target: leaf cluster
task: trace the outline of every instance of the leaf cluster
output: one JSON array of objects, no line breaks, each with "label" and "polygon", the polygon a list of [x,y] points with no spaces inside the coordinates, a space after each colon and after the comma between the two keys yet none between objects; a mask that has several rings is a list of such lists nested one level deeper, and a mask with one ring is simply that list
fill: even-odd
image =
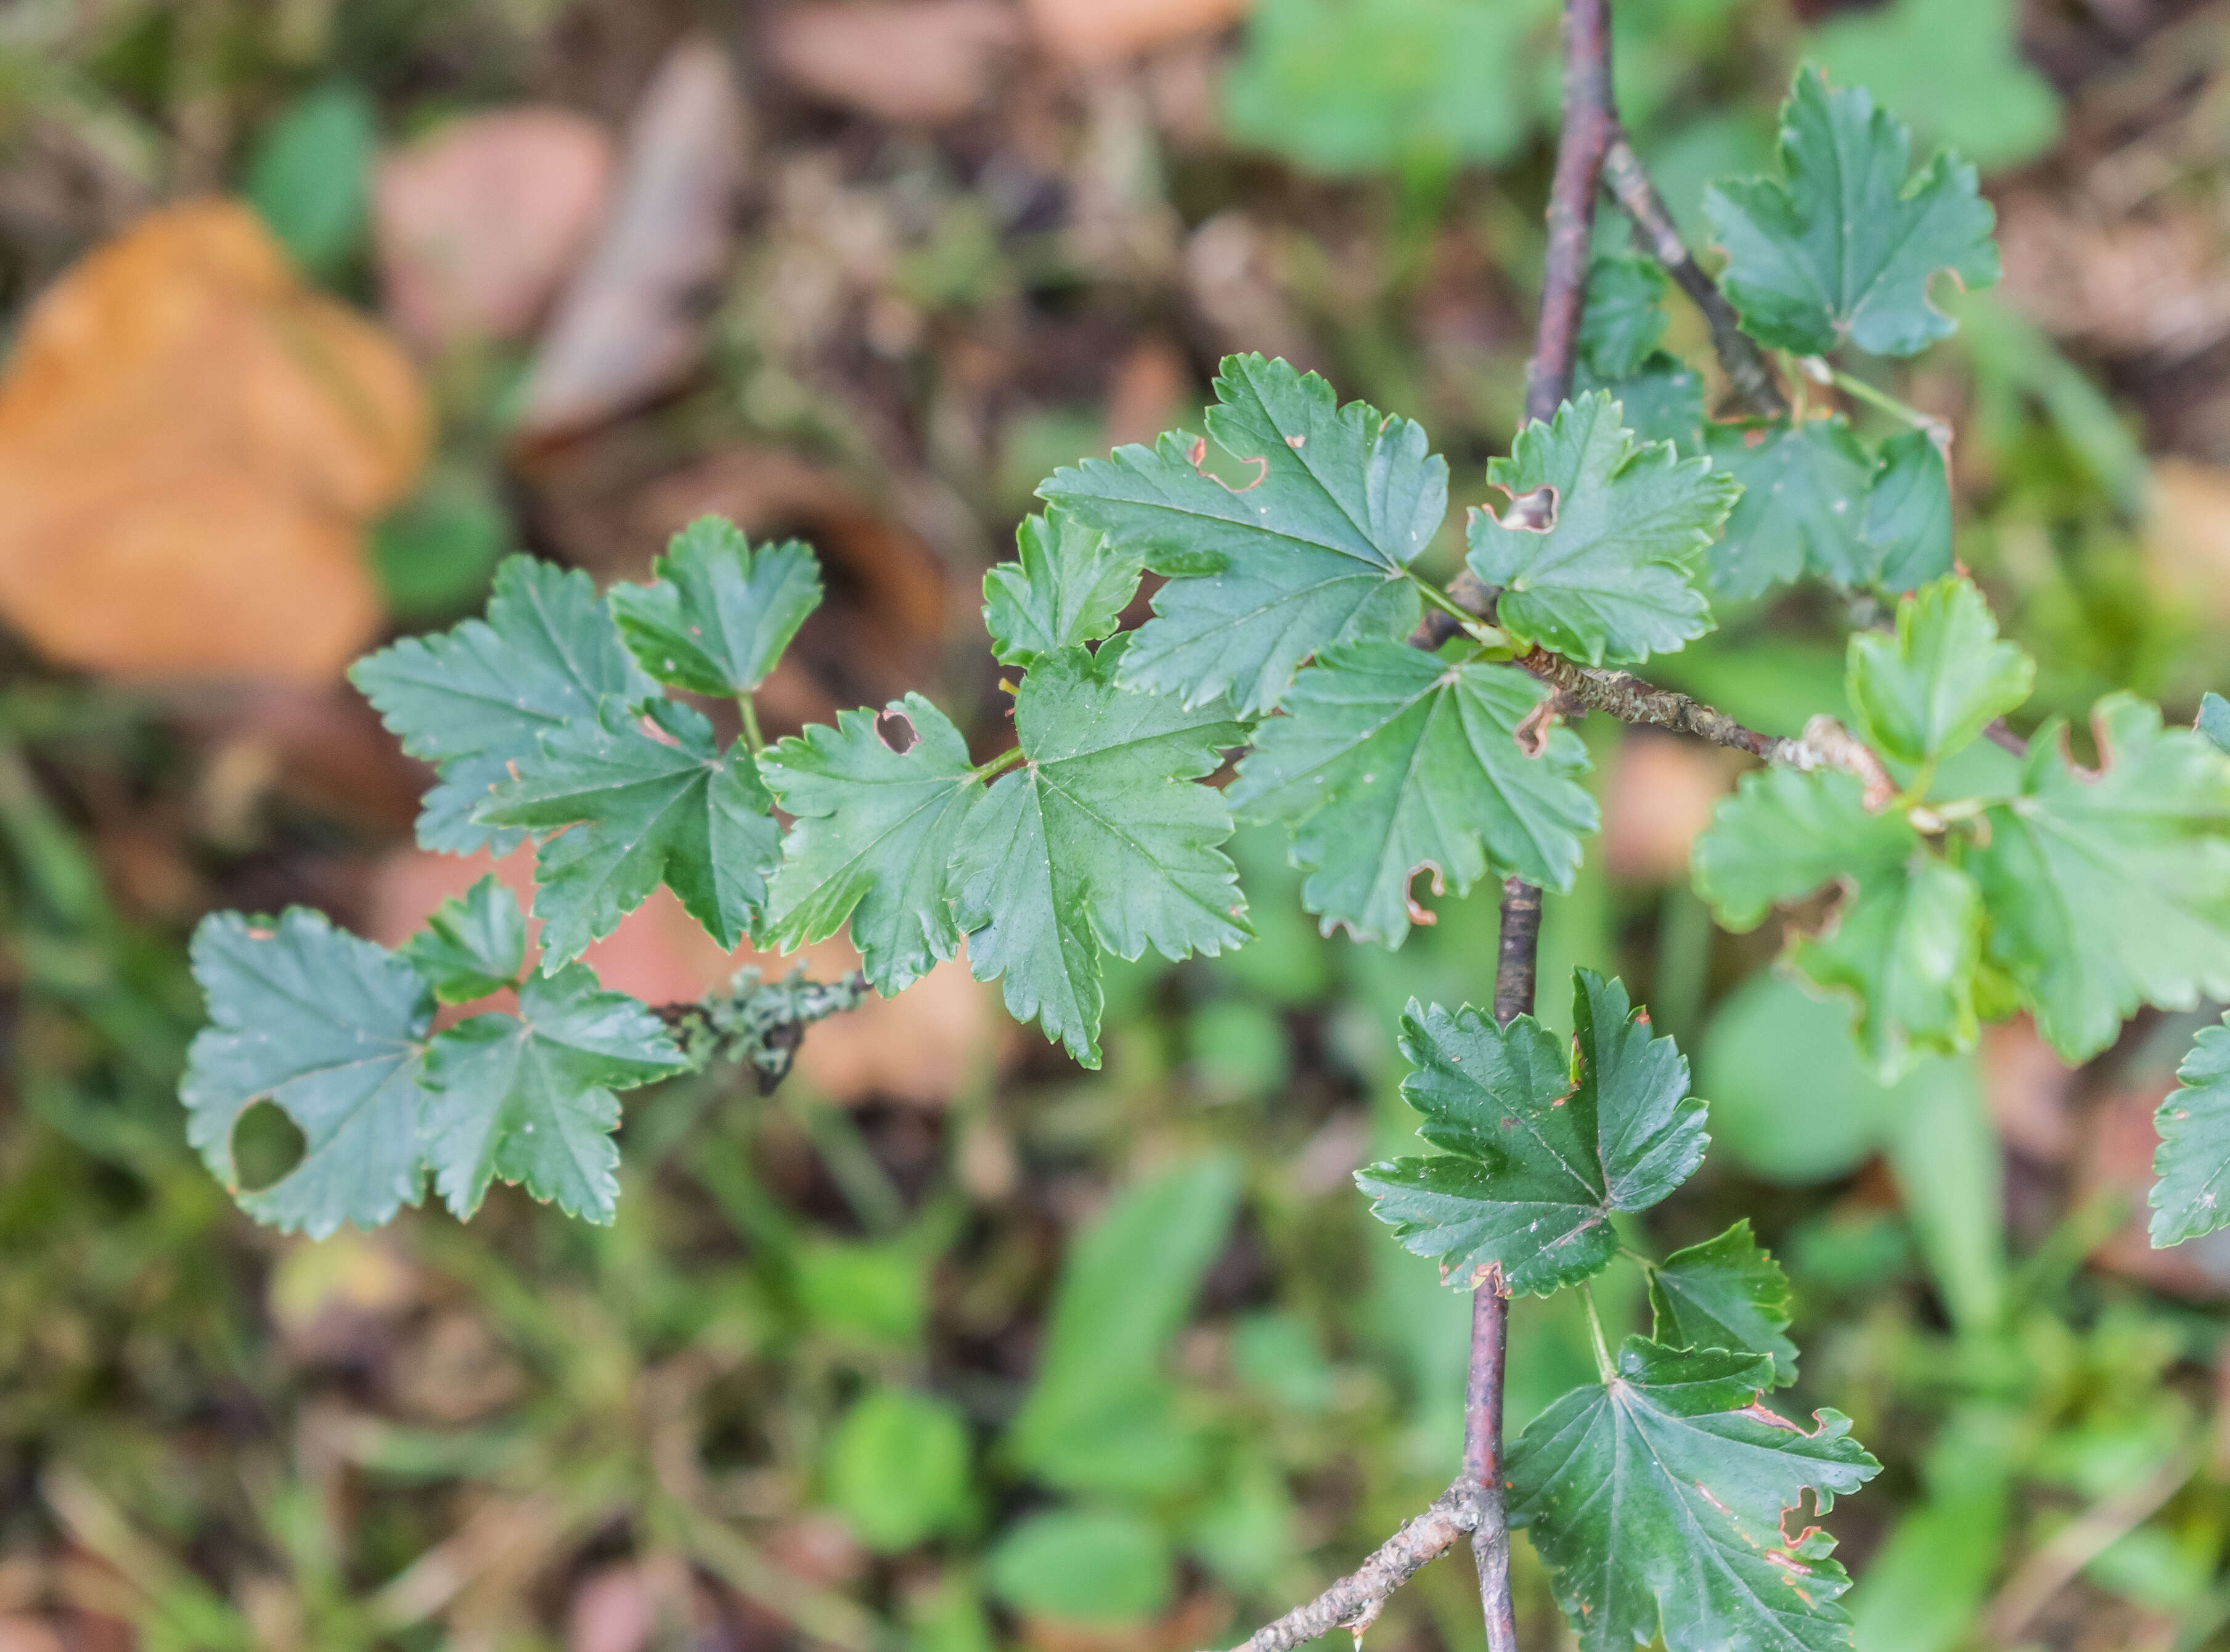
[{"label": "leaf cluster", "polygon": [[2034,679],[2034,661],[1999,634],[1980,592],[1965,578],[1944,578],[1901,600],[1894,634],[1857,633],[1849,644],[1846,687],[1863,738],[1888,764],[1898,786],[1892,797],[1870,801],[1857,778],[1838,771],[1776,768],[1745,775],[1693,849],[1694,886],[1728,928],[1753,929],[1773,909],[1834,893],[1826,918],[1795,933],[1789,962],[1821,987],[1849,994],[1860,1006],[1859,1036],[1876,1069],[1892,1078],[1922,1052],[1970,1049],[1980,1018],[2024,1008],[2064,1059],[2079,1062],[2104,1049],[2141,1003],[2180,1009],[2230,992],[2230,756],[2198,731],[2165,727],[2157,709],[2119,693],[2099,701],[2091,717],[2099,767],[2078,765],[2060,720],[2040,726],[2018,760],[1979,742],[1985,729],[2025,702]]},{"label": "leaf cluster", "polygon": [[[1763,1405],[1762,1391],[1796,1379],[1788,1280],[1743,1222],[1660,1262],[1629,1251],[1648,1276],[1652,1335],[1627,1339],[1614,1357],[1595,1326],[1598,1378],[1550,1404],[1508,1449],[1509,1520],[1529,1531],[1583,1646],[1605,1651],[1660,1641],[1670,1649],[1847,1646],[1848,1618],[1837,1603],[1849,1581],[1816,1526],[1790,1536],[1784,1522],[1810,1493],[1821,1513],[1879,1470],[1838,1412],[1820,1411],[1808,1432]],[[1356,1178],[1405,1248],[1440,1261],[1444,1277],[1463,1288],[1494,1280],[1513,1293],[1547,1294],[1599,1274],[1621,1249],[1614,1217],[1654,1206],[1694,1174],[1708,1145],[1705,1103],[1688,1094],[1689,1065],[1670,1038],[1655,1035],[1619,983],[1577,971],[1569,1054],[1530,1015],[1500,1026],[1476,1010],[1409,1007],[1401,1047],[1414,1069],[1402,1087],[1434,1154],[1371,1165]]]}]

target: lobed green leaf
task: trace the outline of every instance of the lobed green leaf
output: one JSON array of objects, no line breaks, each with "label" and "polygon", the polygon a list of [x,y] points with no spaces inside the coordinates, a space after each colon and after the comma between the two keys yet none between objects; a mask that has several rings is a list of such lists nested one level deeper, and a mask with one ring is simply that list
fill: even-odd
[{"label": "lobed green leaf", "polygon": [[1076,644],[1044,657],[1021,685],[1015,715],[1024,762],[995,783],[972,810],[953,866],[958,920],[977,978],[1001,980],[1007,1006],[1018,1020],[1035,1019],[1085,1067],[1099,1066],[1097,1032],[1103,1003],[1099,951],[1134,960],[1150,945],[1170,959],[1240,945],[1248,935],[1234,865],[1220,849],[1234,825],[1221,795],[1195,782],[1220,767],[1222,752],[1244,742],[1247,729],[1220,699],[1188,707],[1176,696],[1138,693],[1117,686],[1135,634],[1124,634],[1092,652]]},{"label": "lobed green leaf", "polygon": [[2154,1167],[2157,1179],[2149,1194],[2151,1243],[2161,1249],[2211,1232],[2230,1222],[2230,1208],[2226,1208],[2225,1188],[2230,1182],[2230,1016],[2201,1029],[2178,1071],[2178,1087],[2162,1100],[2155,1118],[2159,1141]]},{"label": "lobed green leaf", "polygon": [[471,1017],[434,1038],[425,1064],[424,1152],[440,1194],[460,1221],[474,1214],[493,1179],[523,1185],[533,1197],[599,1223],[611,1220],[616,1201],[618,1150],[610,1139],[621,1115],[615,1093],[683,1070],[687,1064],[657,1018],[635,998],[603,990],[587,966],[569,964],[549,976],[531,975],[519,986],[518,1015],[491,1013]]},{"label": "lobed green leaf", "polygon": [[493,787],[508,778],[512,765],[534,758],[542,733],[593,719],[607,696],[632,706],[659,697],[659,690],[629,655],[587,575],[516,555],[499,567],[485,619],[468,619],[444,635],[404,639],[355,663],[348,674],[411,756],[439,765],[440,781],[427,795],[416,827],[422,847],[451,853],[506,852],[520,842],[520,831],[499,829],[474,816]]},{"label": "lobed green leaf", "polygon": [[1705,458],[1680,459],[1670,443],[1640,443],[1622,424],[1621,409],[1607,392],[1595,391],[1563,404],[1550,424],[1536,421],[1518,434],[1511,455],[1491,462],[1489,481],[1517,499],[1546,487],[1554,491],[1553,518],[1544,530],[1510,526],[1484,509],[1473,513],[1467,563],[1479,579],[1500,590],[1496,622],[1513,636],[1591,664],[1628,662],[1678,649],[1711,629],[1707,602],[1689,582],[1739,494],[1739,485]]},{"label": "lobed green leaf", "polygon": [[1910,356],[1954,330],[1954,322],[1930,302],[1929,284],[1947,271],[1969,288],[1990,285],[2000,277],[1993,209],[1979,194],[1975,170],[1941,151],[1913,174],[1910,132],[1859,87],[1831,91],[1815,67],[1802,67],[1782,112],[1779,154],[1784,177],[1726,180],[1706,191],[1704,210],[1729,259],[1719,282],[1750,336],[1770,347],[1821,356],[1847,342],[1875,355]]},{"label": "lobed green leaf", "polygon": [[1990,916],[1986,956],[2013,982],[2043,1034],[2066,1060],[2080,1061],[2107,1047],[2139,1003],[2188,1010],[2202,997],[2230,998],[2230,757],[2195,730],[2163,729],[2157,708],[2118,693],[2099,701],[2091,717],[2103,767],[2095,776],[2076,767],[2066,748],[2064,725],[2050,721],[2032,739],[2017,797],[1988,810],[1988,838],[1970,850],[1965,861],[1982,887]]},{"label": "lobed green leaf", "polygon": [[1226,358],[1215,386],[1220,403],[1207,414],[1208,436],[1254,474],[1235,488],[1204,471],[1206,441],[1178,433],[1056,473],[1038,493],[1170,580],[1154,596],[1154,617],[1138,630],[1125,658],[1125,686],[1178,695],[1190,710],[1230,697],[1241,714],[1266,713],[1278,706],[1297,668],[1313,653],[1343,641],[1406,636],[1417,621],[1420,597],[1406,570],[1439,528],[1446,512],[1447,463],[1428,452],[1422,428],[1355,402],[1340,408],[1328,383],[1251,354]]},{"label": "lobed green leaf", "polygon": [[[190,945],[192,971],[207,1003],[209,1023],[192,1041],[180,1090],[190,1143],[248,1213],[261,1222],[324,1238],[345,1223],[373,1229],[423,1196],[419,1138],[422,1073],[435,1001],[426,984],[407,962],[372,943],[337,929],[320,913],[297,907],[268,923],[224,912],[203,919]],[[268,1187],[242,1193],[231,1143],[239,1119],[252,1105],[267,1100],[279,1107],[303,1135],[303,1156],[289,1172]]]},{"label": "lobed green leaf", "polygon": [[405,943],[400,953],[445,1003],[468,1003],[515,984],[523,970],[526,939],[525,920],[515,897],[491,874],[481,877],[461,898],[446,899],[429,919],[425,928]]},{"label": "lobed green leaf", "polygon": [[609,605],[622,637],[643,669],[662,683],[718,699],[747,694],[764,681],[803,622],[822,603],[822,591],[816,559],[807,545],[795,540],[753,550],[742,531],[727,519],[708,514],[674,535],[666,554],[654,562],[652,584],[617,584],[609,594]]},{"label": "lobed green leaf", "polygon": [[1043,656],[1071,643],[1098,642],[1114,632],[1139,583],[1142,569],[1138,556],[1119,550],[1106,536],[1062,511],[1027,517],[1017,530],[1017,561],[998,564],[984,576],[984,616],[997,660],[1028,668]]},{"label": "lobed green leaf", "polygon": [[1778,1263],[1756,1242],[1746,1216],[1714,1238],[1684,1249],[1649,1269],[1649,1293],[1653,1315],[1652,1339],[1666,1348],[1731,1351],[1771,1358],[1775,1386],[1795,1382],[1798,1350],[1785,1333],[1791,1316],[1791,1288]]},{"label": "lobed green leaf", "polygon": [[1680,1350],[1630,1337],[1600,1384],[1575,1389],[1537,1416],[1511,1447],[1508,1466],[1510,1523],[1528,1531],[1584,1652],[1621,1652],[1660,1640],[1668,1652],[1842,1652],[1851,1645],[1848,1617],[1838,1603],[1850,1580],[1832,1557],[1833,1539],[1814,1526],[1790,1539],[1783,1524],[1810,1493],[1821,1514],[1874,1475],[1880,1465],[1848,1436],[1848,1419],[1832,1410],[1817,1411],[1810,1433],[1758,1404],[1758,1392],[1774,1379],[1769,1356],[1721,1349]]},{"label": "lobed green leaf", "polygon": [[1649,1208],[1692,1175],[1706,1148],[1704,1102],[1687,1094],[1688,1064],[1670,1038],[1654,1036],[1621,985],[1583,969],[1574,973],[1574,1049],[1568,1066],[1552,1034],[1527,1015],[1500,1027],[1479,1010],[1409,1008],[1402,1021],[1402,1052],[1417,1068],[1402,1082],[1403,1099],[1424,1117],[1421,1133],[1441,1154],[1372,1165],[1356,1178],[1405,1249],[1440,1261],[1444,1276],[1468,1289],[1483,1268],[1498,1267],[1511,1294],[1547,1294],[1598,1272],[1617,1250],[1610,1212]]},{"label": "lobed green leaf", "polygon": [[516,776],[496,787],[477,816],[494,825],[525,829],[539,835],[534,914],[542,920],[543,971],[551,975],[609,932],[663,881],[725,950],[739,945],[764,907],[767,880],[779,865],[780,834],[752,758],[738,741],[721,753],[708,720],[686,706],[661,699],[639,710],[616,698],[605,700],[598,714],[543,736],[537,755],[516,764]]},{"label": "lobed green leaf", "polygon": [[1483,876],[1521,875],[1535,884],[1568,889],[1582,857],[1581,836],[1598,829],[1597,807],[1578,780],[1587,769],[1585,747],[1568,728],[1544,729],[1538,755],[1526,754],[1516,731],[1546,694],[1536,681],[1509,665],[1452,664],[1395,642],[1342,644],[1299,675],[1286,698],[1286,714],[1260,726],[1226,798],[1242,819],[1281,822],[1294,832],[1292,862],[1308,871],[1302,898],[1328,932],[1342,923],[1358,939],[1398,945],[1420,915],[1408,890],[1420,870],[1464,894]]},{"label": "lobed green leaf", "polygon": [[1980,591],[1964,578],[1947,578],[1924,587],[1898,603],[1894,636],[1858,631],[1849,640],[1847,688],[1860,735],[1878,753],[1916,768],[1933,765],[1969,744],[1992,721],[2025,702],[2034,682],[2035,664],[2021,649],[1999,639],[1996,623]]},{"label": "lobed green leaf", "polygon": [[964,739],[947,717],[924,696],[911,693],[882,713],[911,725],[912,742],[900,751],[883,737],[876,713],[864,709],[840,713],[835,728],[816,726],[779,743],[760,757],[759,773],[784,810],[796,817],[768,898],[768,938],[784,950],[832,936],[848,922],[869,982],[881,995],[893,995],[957,952],[960,932],[951,912],[951,865],[980,786]]}]

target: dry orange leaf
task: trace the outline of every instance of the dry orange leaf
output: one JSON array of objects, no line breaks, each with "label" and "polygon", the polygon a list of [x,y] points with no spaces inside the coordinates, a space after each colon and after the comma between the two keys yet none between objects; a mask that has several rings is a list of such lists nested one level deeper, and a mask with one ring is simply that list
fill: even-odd
[{"label": "dry orange leaf", "polygon": [[78,263],[34,304],[0,383],[0,615],[57,661],[125,675],[331,680],[377,630],[382,612],[361,552],[363,525],[403,494],[423,462],[429,436],[428,407],[409,364],[382,332],[343,305],[305,287],[259,220],[235,203],[204,201],[156,211]]},{"label": "dry orange leaf", "polygon": [[387,311],[405,336],[429,350],[461,341],[524,338],[585,251],[605,212],[615,163],[612,139],[600,123],[564,109],[521,106],[461,118],[381,161],[375,185],[375,231]]},{"label": "dry orange leaf", "polygon": [[1028,0],[1028,10],[1037,34],[1054,55],[1076,65],[1089,66],[1147,52],[1172,41],[1228,25],[1247,13],[1251,0]]},{"label": "dry orange leaf", "polygon": [[1000,0],[823,0],[779,13],[770,23],[767,48],[773,62],[792,84],[817,97],[897,124],[937,124],[957,119],[981,105],[993,90],[1000,68],[1022,42],[1021,20]]}]

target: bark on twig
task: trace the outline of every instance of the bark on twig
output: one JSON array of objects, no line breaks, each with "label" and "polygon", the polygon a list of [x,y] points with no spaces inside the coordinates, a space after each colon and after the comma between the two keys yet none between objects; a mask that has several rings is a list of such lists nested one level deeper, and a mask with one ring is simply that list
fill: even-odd
[{"label": "bark on twig", "polygon": [[1759,414],[1774,418],[1787,417],[1791,409],[1763,351],[1741,330],[1737,314],[1714,281],[1697,263],[1621,126],[1615,129],[1605,161],[1605,180],[1614,198],[1634,221],[1636,241],[1653,256],[1701,311],[1709,325],[1715,354],[1737,395]]},{"label": "bark on twig", "polygon": [[1477,1515],[1465,1486],[1459,1481],[1418,1516],[1405,1524],[1353,1572],[1339,1579],[1314,1599],[1259,1629],[1233,1652],[1286,1652],[1344,1627],[1358,1639],[1379,1614],[1387,1600],[1425,1565],[1449,1549],[1471,1526]]}]

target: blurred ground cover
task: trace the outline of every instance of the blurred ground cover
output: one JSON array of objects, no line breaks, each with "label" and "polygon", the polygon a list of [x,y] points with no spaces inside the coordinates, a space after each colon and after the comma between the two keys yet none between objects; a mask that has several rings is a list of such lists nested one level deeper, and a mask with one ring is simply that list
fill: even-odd
[{"label": "blurred ground cover", "polygon": [[[432,1213],[311,1246],[248,1228],[184,1148],[173,1086],[197,1006],[179,941],[201,910],[306,901],[389,939],[481,869],[406,847],[418,779],[346,689],[315,681],[286,603],[336,559],[408,629],[474,608],[497,553],[516,543],[609,578],[640,577],[668,530],[707,508],[821,548],[831,594],[770,688],[772,733],[926,681],[983,728],[1004,713],[997,682],[938,668],[975,630],[974,587],[1049,465],[1191,417],[1221,351],[1280,352],[1441,432],[1467,504],[1515,412],[1552,111],[1552,9],[1523,0],[1261,0],[1234,26],[1232,5],[847,0],[697,19],[680,5],[372,0],[25,3],[0,17],[0,292],[12,338],[70,264],[162,204],[221,190],[248,203],[309,289],[258,299],[255,358],[234,332],[59,448],[40,400],[0,422],[0,605],[55,661],[11,640],[0,688],[8,1091],[0,1135],[0,1648],[881,1647],[1180,1652],[1295,1599],[1440,1483],[1460,1432],[1463,1308],[1421,1263],[1370,1240],[1347,1172],[1408,1132],[1387,1030],[1405,999],[1485,996],[1492,908],[1450,902],[1395,956],[1318,939],[1295,904],[1262,900],[1260,939],[1225,960],[1128,970],[1111,983],[1107,1072],[1090,1078],[999,1023],[964,976],[813,1032],[799,1076],[770,1100],[683,1080],[633,1101],[619,1225],[590,1230],[500,1193],[469,1232]],[[1771,977],[1777,932],[1719,936],[1685,883],[1686,842],[1731,774],[1716,754],[1589,728],[1609,829],[1548,920],[1546,977],[1607,953],[1699,1057],[1718,1141],[1703,1177],[1651,1218],[1661,1243],[1699,1241],[1745,1210],[1795,1278],[1806,1358],[1793,1404],[1848,1410],[1889,1469],[1846,1519],[1861,1647],[2203,1647],[2230,1621],[2220,1353],[2230,1249],[2147,1253],[2137,1226],[2156,1103],[2198,1018],[2158,1017],[2072,1075],[2018,1025],[1884,1092],[1860,1075],[1839,1015]],[[2009,280],[1963,306],[1958,345],[1899,390],[1956,423],[1962,553],[2041,667],[2039,715],[2130,684],[2183,713],[2230,675],[2230,293],[2221,249],[2227,8],[2162,3],[1794,9],[1774,0],[1627,0],[1619,11],[1626,105],[1679,212],[1763,150],[1788,66],[1808,51],[1992,164]],[[1841,636],[1870,618],[1801,590],[1669,661],[1668,674],[1776,732],[1840,705]],[[304,339],[333,301],[379,319],[439,429],[400,506],[328,479],[364,403]],[[597,962],[646,997],[686,997],[730,968],[654,902]],[[72,488],[121,522],[97,652],[37,627],[87,539]],[[1589,1368],[1581,1326],[1518,1305],[1511,1425]],[[1373,1641],[1470,1645],[1477,1611],[1454,1565],[1403,1598]],[[270,606],[187,662],[198,579],[240,572],[248,521]],[[172,507],[177,434],[241,511],[149,516],[128,483]],[[187,268],[142,255],[121,312],[162,311]],[[1543,1579],[1519,1544],[1528,1632],[1556,1644]],[[74,371],[91,403],[127,384],[111,353]],[[1700,325],[1677,307],[1667,345],[1709,371]],[[1280,854],[1254,836],[1236,846],[1266,896]],[[1612,1274],[1604,1304],[1639,1315],[1642,1281]],[[1924,1151],[1901,1127],[1924,1103],[1940,1128]]]}]

